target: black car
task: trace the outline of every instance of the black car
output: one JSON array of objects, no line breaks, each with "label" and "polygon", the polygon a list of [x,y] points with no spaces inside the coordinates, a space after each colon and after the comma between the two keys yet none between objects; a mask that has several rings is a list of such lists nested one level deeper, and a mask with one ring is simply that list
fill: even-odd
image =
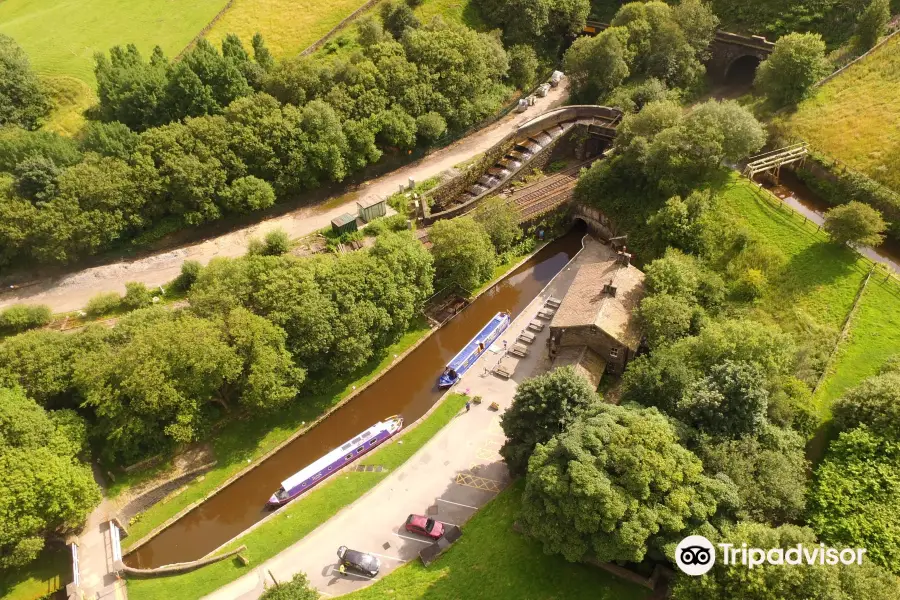
[{"label": "black car", "polygon": [[378,574],[380,567],[380,562],[378,558],[370,554],[349,549],[345,546],[340,546],[337,551],[337,555],[342,564],[366,575],[374,577]]}]

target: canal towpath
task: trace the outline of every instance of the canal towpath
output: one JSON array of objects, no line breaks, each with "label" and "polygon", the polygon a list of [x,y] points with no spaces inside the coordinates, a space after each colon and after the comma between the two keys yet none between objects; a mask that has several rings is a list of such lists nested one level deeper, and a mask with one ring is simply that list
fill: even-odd
[{"label": "canal towpath", "polygon": [[[257,566],[254,570],[205,597],[210,600],[257,599],[273,580],[287,581],[297,572],[305,572],[313,585],[327,597],[345,594],[368,585],[418,556],[429,543],[405,532],[403,525],[408,513],[424,514],[450,525],[462,525],[481,507],[495,497],[510,481],[499,451],[505,440],[500,424],[500,416],[511,404],[518,383],[527,378],[548,371],[550,363],[545,350],[550,327],[546,327],[536,337],[528,355],[519,361],[512,378],[506,380],[487,373],[503,356],[502,352],[486,352],[453,389],[483,398],[481,404],[473,404],[469,412],[462,411],[418,452],[377,486],[312,532],[273,558]],[[597,261],[605,249],[597,242],[586,237],[585,248],[570,261],[516,319],[492,347],[501,348],[505,340],[511,348],[519,334],[536,315],[549,297],[563,298],[581,264]],[[350,573],[340,576],[335,551],[341,545],[377,555],[381,561],[381,573],[374,579]],[[500,409],[494,412],[488,407],[494,401]]]}]

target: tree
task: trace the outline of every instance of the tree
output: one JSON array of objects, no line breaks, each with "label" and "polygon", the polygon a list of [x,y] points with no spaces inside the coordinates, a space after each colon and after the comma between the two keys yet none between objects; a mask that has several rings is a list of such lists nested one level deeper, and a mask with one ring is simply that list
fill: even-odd
[{"label": "tree", "polygon": [[685,200],[678,196],[673,196],[666,201],[665,206],[651,216],[648,223],[654,239],[663,247],[671,246],[692,254],[703,255],[711,244],[709,232],[715,220],[717,200],[709,190],[693,191]]},{"label": "tree", "polygon": [[78,336],[72,337],[57,331],[39,330],[25,333],[0,341],[0,387],[9,388],[22,387],[28,396],[46,408],[54,408],[63,404],[70,391],[73,353],[82,337]]},{"label": "tree", "polygon": [[710,434],[734,439],[747,435],[756,435],[766,422],[768,398],[767,382],[761,367],[751,362],[726,360],[708,368],[708,375],[693,382],[676,403],[676,416],[690,425]]},{"label": "tree", "polygon": [[769,97],[771,101],[779,106],[797,103],[807,96],[813,84],[828,74],[831,68],[825,57],[826,46],[820,35],[812,33],[791,33],[778,39],[771,55],[758,67],[754,84]]},{"label": "tree", "polygon": [[99,113],[103,121],[120,121],[136,132],[165,122],[164,109],[162,105],[166,98],[167,72],[168,62],[158,45],[153,51],[150,61],[146,63],[134,44],[130,44],[124,48],[116,46],[111,49],[108,57],[102,53],[95,54],[95,76],[97,80],[97,92],[99,99]]},{"label": "tree", "polygon": [[891,18],[890,5],[889,0],[872,0],[866,8],[860,15],[857,22],[856,30],[859,46],[865,50],[872,48],[883,34]]},{"label": "tree", "polygon": [[32,70],[27,56],[12,38],[4,34],[0,34],[0,127],[14,125],[29,129],[37,129],[51,110],[52,105],[47,95],[41,86],[37,76]]},{"label": "tree", "polygon": [[19,568],[34,560],[44,545],[44,538],[52,534],[70,531],[81,525],[89,512],[99,503],[101,496],[90,469],[76,457],[84,451],[85,425],[73,411],[67,411],[58,418],[45,411],[19,389],[0,389],[0,468],[4,474],[4,485],[0,486],[0,514],[4,514],[4,526],[0,534],[0,568]]},{"label": "tree", "polygon": [[813,485],[809,495],[809,509],[808,522],[824,542],[866,548],[871,560],[896,574],[900,572],[900,539],[896,534],[900,525],[900,516],[896,509],[900,500],[900,442],[879,437],[864,426],[840,434],[830,445],[825,458],[816,470]]},{"label": "tree", "polygon": [[432,250],[437,279],[440,286],[457,286],[470,293],[491,277],[496,261],[496,255],[490,238],[484,227],[469,216],[452,219],[438,221],[432,228],[429,235],[433,245]]},{"label": "tree", "polygon": [[88,121],[83,129],[81,134],[80,145],[83,151],[95,152],[99,154],[124,160],[128,160],[136,148],[140,137],[124,124],[117,121],[108,122]]},{"label": "tree", "polygon": [[649,103],[670,100],[677,101],[679,90],[670,90],[662,80],[652,77],[645,80],[621,85],[610,94],[603,103],[608,106],[619,108],[625,112],[631,114],[639,112]]},{"label": "tree", "polygon": [[182,263],[179,276],[175,279],[174,286],[181,291],[189,291],[198,277],[203,268],[201,264],[195,260],[187,260]]},{"label": "tree", "polygon": [[397,105],[390,109],[381,113],[378,118],[379,130],[376,139],[385,145],[405,149],[411,148],[415,145],[417,128],[417,121]]},{"label": "tree", "polygon": [[58,194],[57,181],[61,171],[55,164],[52,159],[36,155],[27,158],[17,164],[15,170],[15,186],[19,195],[33,202],[42,204],[51,200]]},{"label": "tree", "polygon": [[384,29],[380,20],[373,15],[369,15],[358,20],[356,25],[357,29],[357,38],[360,44],[365,47],[371,46],[380,43],[384,37]]},{"label": "tree", "polygon": [[92,318],[96,318],[104,316],[120,308],[122,299],[121,295],[115,292],[103,292],[91,297],[85,307],[85,313]]},{"label": "tree", "polygon": [[385,30],[389,32],[394,38],[399,39],[403,36],[404,32],[407,28],[417,28],[420,24],[409,5],[405,2],[401,0],[393,0],[382,5],[381,12],[381,17]]},{"label": "tree", "polygon": [[605,97],[624,81],[630,75],[629,65],[630,57],[627,47],[628,32],[623,28],[614,27],[605,30],[595,37],[579,37],[565,53],[563,65],[575,93],[586,101],[596,102]]},{"label": "tree", "polygon": [[416,134],[421,141],[426,145],[431,145],[438,141],[444,134],[447,129],[447,124],[445,120],[439,113],[432,111],[416,117]]},{"label": "tree", "polygon": [[733,486],[726,482],[707,477],[698,458],[679,444],[676,432],[666,418],[654,409],[639,410],[611,405],[599,405],[594,414],[577,419],[565,432],[557,435],[545,444],[538,444],[529,462],[522,511],[522,524],[527,531],[543,543],[545,553],[561,553],[569,561],[581,561],[589,554],[602,561],[642,561],[650,549],[660,549],[666,544],[704,524],[715,514],[721,501],[734,494]]},{"label": "tree", "polygon": [[266,589],[260,598],[262,600],[317,600],[321,597],[316,589],[310,585],[305,574],[301,572],[295,574],[290,582],[282,582]]},{"label": "tree", "polygon": [[539,64],[537,55],[534,49],[530,45],[522,44],[517,44],[508,49],[509,62],[510,66],[508,76],[510,83],[518,89],[524,91],[530,90],[533,86],[536,80]]},{"label": "tree", "polygon": [[127,310],[134,310],[147,307],[153,302],[153,294],[149,288],[144,284],[140,282],[125,282],[126,292],[120,302],[120,306]]},{"label": "tree", "polygon": [[[724,565],[724,561],[718,560],[712,570],[702,577],[693,577],[678,573],[672,589],[672,600],[717,600],[721,598],[740,598],[744,600],[771,600],[789,598],[796,600],[886,600],[897,597],[900,589],[897,579],[888,572],[867,561],[860,565],[826,565],[802,563],[788,566],[764,564],[750,569]],[[787,525],[774,528],[758,523],[743,522],[726,526],[719,535],[711,536],[713,542],[747,543],[750,548],[792,548],[802,543],[807,548],[818,547],[816,536],[809,528]]]},{"label": "tree", "polygon": [[537,444],[545,444],[554,436],[565,431],[576,418],[599,403],[601,399],[582,376],[571,367],[566,366],[523,381],[516,389],[512,406],[501,416],[501,426],[507,439],[500,451],[512,475],[524,475],[530,458]]},{"label": "tree", "polygon": [[268,71],[272,69],[275,63],[274,59],[265,44],[261,33],[258,32],[254,34],[251,42],[253,50],[255,62],[265,71]]},{"label": "tree", "polygon": [[900,441],[900,372],[887,372],[880,375],[868,378],[847,393],[836,402],[833,408],[834,422],[839,431],[845,431],[864,425],[872,432],[889,440]]},{"label": "tree", "polygon": [[686,299],[666,294],[658,294],[645,297],[641,302],[638,313],[642,328],[651,347],[656,347],[676,341],[686,336],[691,332],[698,310],[703,311]]},{"label": "tree", "polygon": [[251,175],[233,180],[223,198],[225,206],[233,212],[246,213],[270,207],[275,203],[276,197],[271,185],[265,181]]},{"label": "tree", "polygon": [[502,253],[510,249],[522,236],[522,231],[519,225],[519,216],[517,210],[499,197],[495,196],[488,199],[477,208],[474,214],[474,219],[481,224],[487,233],[498,254]]},{"label": "tree", "polygon": [[884,239],[883,232],[888,228],[880,212],[870,205],[856,201],[851,201],[845,204],[829,209],[825,214],[824,228],[835,242],[839,244],[849,244],[853,246],[879,246]]},{"label": "tree", "polygon": [[759,436],[748,436],[731,440],[701,436],[695,446],[707,473],[723,473],[737,485],[741,504],[736,516],[741,520],[769,523],[775,525],[797,521],[804,516],[808,463],[805,458],[805,443],[803,438],[795,432],[770,426],[763,428]]},{"label": "tree", "polygon": [[265,235],[262,253],[263,255],[274,256],[285,254],[290,251],[291,241],[287,232],[280,227],[269,232]]},{"label": "tree", "polygon": [[52,312],[49,306],[45,305],[31,305],[17,304],[9,307],[0,312],[0,335],[7,335],[19,333],[31,329],[44,326],[50,323],[52,316]]}]

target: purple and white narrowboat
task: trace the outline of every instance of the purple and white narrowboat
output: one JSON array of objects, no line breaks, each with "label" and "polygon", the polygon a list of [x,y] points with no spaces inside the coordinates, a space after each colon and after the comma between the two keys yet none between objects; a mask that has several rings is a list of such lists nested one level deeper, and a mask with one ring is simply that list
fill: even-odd
[{"label": "purple and white narrowboat", "polygon": [[272,507],[282,506],[299,496],[320,482],[393,436],[402,428],[403,420],[401,416],[394,416],[376,424],[339,447],[333,450],[282,482],[282,486],[270,498],[267,504]]}]

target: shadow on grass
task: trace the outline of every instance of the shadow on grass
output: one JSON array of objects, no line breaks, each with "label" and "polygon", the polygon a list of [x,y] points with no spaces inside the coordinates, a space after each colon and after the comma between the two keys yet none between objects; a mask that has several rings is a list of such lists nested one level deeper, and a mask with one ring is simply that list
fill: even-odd
[{"label": "shadow on grass", "polygon": [[62,544],[58,544],[47,547],[38,555],[37,559],[27,566],[0,571],[0,596],[5,600],[32,600],[46,596],[55,592],[66,585],[71,576],[71,557],[70,550]]},{"label": "shadow on grass", "polygon": [[778,279],[780,292],[786,295],[797,295],[804,294],[813,288],[830,285],[854,271],[864,275],[866,270],[860,267],[858,259],[850,250],[828,242],[820,241],[812,244],[792,255],[784,267]]}]

